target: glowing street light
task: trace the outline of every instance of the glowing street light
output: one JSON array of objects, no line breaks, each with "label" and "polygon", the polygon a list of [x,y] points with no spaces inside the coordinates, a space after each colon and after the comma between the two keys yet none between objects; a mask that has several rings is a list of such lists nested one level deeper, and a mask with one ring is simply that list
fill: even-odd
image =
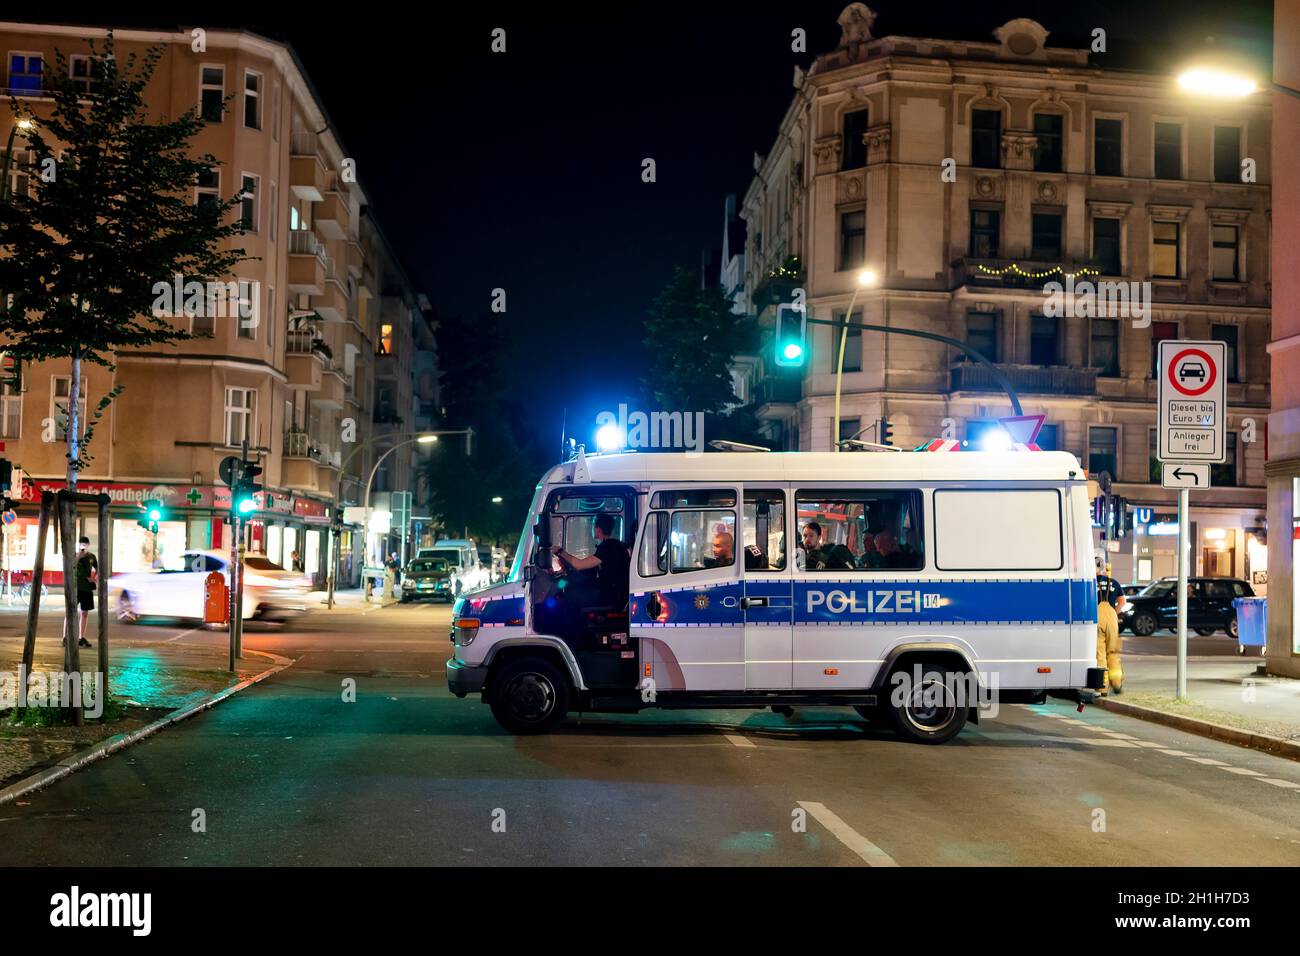
[{"label": "glowing street light", "polygon": [[417,438],[415,442],[422,444],[427,444],[436,443],[440,438],[436,435],[425,435]]},{"label": "glowing street light", "polygon": [[1184,91],[1193,95],[1222,99],[1242,98],[1250,95],[1259,89],[1255,81],[1245,74],[1212,66],[1196,66],[1184,70],[1177,78],[1177,85]]}]

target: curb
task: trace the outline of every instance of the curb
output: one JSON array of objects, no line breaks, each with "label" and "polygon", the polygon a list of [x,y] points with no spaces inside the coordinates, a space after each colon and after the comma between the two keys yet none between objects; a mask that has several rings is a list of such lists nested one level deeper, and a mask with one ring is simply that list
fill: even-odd
[{"label": "curb", "polygon": [[249,650],[246,654],[270,659],[274,666],[204,699],[172,712],[135,731],[110,737],[73,754],[53,766],[22,779],[0,791],[0,807],[48,785],[143,739],[170,725],[175,724],[213,707],[220,702],[292,665],[295,660],[266,652]]},{"label": "curb", "polygon": [[1242,730],[1183,715],[1174,714],[1148,707],[1114,700],[1110,697],[1094,701],[1093,705],[1112,711],[1163,725],[1201,736],[1264,752],[1274,756],[1300,761],[1300,742],[1265,734]]}]

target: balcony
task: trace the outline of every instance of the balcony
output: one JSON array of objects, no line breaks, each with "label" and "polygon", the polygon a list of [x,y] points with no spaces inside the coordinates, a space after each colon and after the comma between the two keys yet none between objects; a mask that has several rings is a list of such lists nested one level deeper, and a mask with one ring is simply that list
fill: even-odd
[{"label": "balcony", "polygon": [[[993,259],[966,257],[953,262],[958,285],[965,285],[975,289],[983,288],[996,289],[1017,289],[1041,291],[1046,284],[1052,282],[1065,283],[1064,272],[1076,273],[1081,268],[1097,269],[1090,261],[1067,260]],[[1081,281],[1083,277],[1076,274],[1076,281]]]},{"label": "balcony", "polygon": [[292,133],[290,140],[290,190],[298,197],[309,202],[319,202],[323,200],[328,181],[329,171],[320,153],[317,135],[311,132],[299,130]]},{"label": "balcony", "polygon": [[328,261],[324,246],[315,234],[309,230],[294,230],[289,233],[288,288],[291,293],[315,295],[321,294],[327,275],[326,270]]},{"label": "balcony", "polygon": [[764,278],[755,288],[752,298],[753,307],[756,314],[761,314],[769,307],[773,308],[783,302],[790,302],[794,288],[804,286],[804,277],[800,274],[781,274]]},{"label": "balcony", "polygon": [[329,173],[326,190],[321,201],[315,204],[313,211],[313,223],[327,239],[342,240],[347,237],[350,217],[348,197],[337,177],[337,173]]},{"label": "balcony", "polygon": [[336,274],[333,260],[327,259],[325,269],[325,279],[323,287],[319,294],[313,296],[312,307],[326,322],[345,322],[352,314],[350,303],[341,279]]},{"label": "balcony", "polygon": [[[1087,396],[1096,394],[1097,369],[1057,366],[1027,366],[998,364],[997,368],[1020,394]],[[952,366],[950,370],[951,391],[1002,392],[1003,388],[988,368],[980,364],[962,362]]]},{"label": "balcony", "polygon": [[311,398],[312,404],[319,407],[341,410],[346,397],[347,386],[345,378],[342,373],[331,368],[326,368],[322,373],[320,388]]}]

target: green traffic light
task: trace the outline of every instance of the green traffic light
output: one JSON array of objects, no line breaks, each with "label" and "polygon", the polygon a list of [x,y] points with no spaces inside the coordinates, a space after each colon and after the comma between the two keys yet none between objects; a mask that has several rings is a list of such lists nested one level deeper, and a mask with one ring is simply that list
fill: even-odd
[{"label": "green traffic light", "polygon": [[252,497],[239,499],[236,506],[239,514],[248,514],[255,510],[256,506],[256,502]]},{"label": "green traffic light", "polygon": [[154,522],[161,521],[162,513],[160,509],[155,508],[149,510],[148,515],[149,520]]},{"label": "green traffic light", "polygon": [[803,347],[798,343],[792,342],[784,345],[783,353],[785,358],[792,361],[800,359],[803,354]]}]

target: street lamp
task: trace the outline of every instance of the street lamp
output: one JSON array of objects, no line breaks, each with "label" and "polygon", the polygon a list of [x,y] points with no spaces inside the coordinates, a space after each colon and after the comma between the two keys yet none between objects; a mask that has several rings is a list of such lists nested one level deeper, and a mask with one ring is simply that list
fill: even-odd
[{"label": "street lamp", "polygon": [[1190,94],[1221,99],[1231,99],[1245,97],[1257,91],[1258,87],[1254,80],[1242,73],[1209,65],[1191,66],[1178,75],[1177,83],[1180,88]]},{"label": "street lamp", "polygon": [[[373,436],[368,440],[358,444],[341,463],[334,501],[334,519],[332,523],[331,550],[327,588],[327,609],[333,609],[339,554],[339,544],[342,529],[341,518],[342,488],[348,466],[355,456],[378,441],[402,436],[398,433]],[[407,443],[430,444],[437,442],[440,435],[465,435],[467,455],[472,447],[473,428],[445,430],[420,434],[406,433],[409,437],[386,451],[376,462],[375,469],[386,455]],[[375,473],[373,469],[366,484],[365,504],[368,511],[370,486]]]},{"label": "street lamp", "polygon": [[503,502],[503,498],[500,496],[495,496],[490,500],[495,504],[500,504]]},{"label": "street lamp", "polygon": [[876,284],[877,276],[873,270],[863,269],[858,274],[856,284],[846,312],[841,334],[837,363],[833,429],[832,436],[833,450],[840,451],[839,438],[842,382],[844,355],[846,348],[848,326],[858,294],[862,289]]}]

